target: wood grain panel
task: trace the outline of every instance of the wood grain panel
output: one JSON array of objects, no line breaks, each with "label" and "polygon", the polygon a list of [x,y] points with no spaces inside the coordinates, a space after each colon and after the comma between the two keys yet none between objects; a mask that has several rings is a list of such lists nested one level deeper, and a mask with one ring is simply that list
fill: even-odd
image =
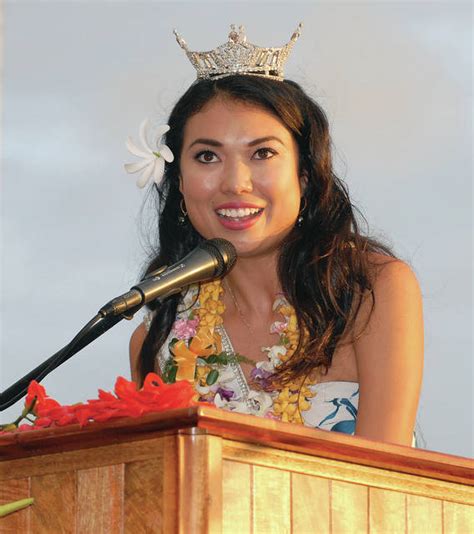
[{"label": "wood grain panel", "polygon": [[371,534],[396,534],[405,533],[406,529],[406,497],[403,493],[373,488],[369,488],[369,526]]},{"label": "wood grain panel", "polygon": [[442,501],[418,496],[407,495],[407,534],[443,534],[442,513]]},{"label": "wood grain panel", "polygon": [[92,533],[99,534],[121,534],[123,530],[123,478],[124,467],[122,463],[117,465],[82,470],[77,473],[77,527],[76,534],[88,534]]},{"label": "wood grain panel", "polygon": [[160,533],[165,532],[163,521],[163,491],[164,469],[162,457],[135,462],[125,465],[125,475],[124,508],[125,512],[124,523],[124,532],[133,534]]},{"label": "wood grain panel", "polygon": [[282,470],[268,468],[255,466],[253,469],[253,532],[257,534],[264,534],[268,533],[275,534],[291,533],[291,506],[290,473]]},{"label": "wood grain panel", "polygon": [[72,472],[67,472],[35,477],[31,478],[31,495],[35,500],[34,504],[30,507],[31,531],[35,534],[49,534],[53,533],[70,534],[74,534],[76,529],[75,519],[76,503],[76,473]]},{"label": "wood grain panel", "polygon": [[407,493],[467,504],[474,504],[474,488],[459,484],[391,471],[334,460],[258,446],[251,444],[224,440],[223,445],[223,457],[230,460],[246,462],[262,466],[279,468],[301,473],[328,478]]},{"label": "wood grain panel", "polygon": [[330,532],[330,485],[329,480],[312,476],[295,473],[291,473],[292,531],[299,534],[313,533],[325,534]]},{"label": "wood grain panel", "polygon": [[[47,428],[25,432],[13,432],[0,435],[0,460],[5,460],[58,453],[74,450],[96,448],[124,442],[142,441],[168,435],[176,434],[179,430],[197,427],[199,421],[198,408],[194,407],[144,415],[138,418],[128,417],[115,419],[102,423],[92,423],[82,428],[78,424]],[[0,477],[2,475],[0,466]]]},{"label": "wood grain panel", "polygon": [[162,517],[163,531],[165,534],[178,532],[179,522],[179,452],[177,436],[172,436],[166,440],[162,449],[163,454],[162,465],[163,476],[162,497],[162,501],[163,519]]},{"label": "wood grain panel", "polygon": [[178,449],[179,489],[178,501],[179,505],[178,518],[179,522],[178,531],[183,534],[193,533],[221,532],[222,526],[222,453],[221,438],[198,433],[191,432],[187,434],[177,435]]},{"label": "wood grain panel", "polygon": [[23,477],[57,473],[90,468],[152,458],[159,456],[165,443],[170,440],[174,440],[173,436],[165,436],[154,439],[127,442],[101,447],[50,454],[0,462],[0,480],[6,480]]},{"label": "wood grain panel", "polygon": [[408,446],[402,446],[337,432],[333,432],[291,424],[264,418],[256,419],[252,416],[201,406],[197,410],[199,428],[228,439],[234,439],[285,450],[348,462],[438,479],[474,486],[473,475],[473,464],[471,459],[419,449]]},{"label": "wood grain panel", "polygon": [[251,511],[253,505],[251,491],[252,482],[251,477],[251,466],[237,462],[223,461],[223,501],[222,505],[223,509],[222,530],[222,534],[236,534],[236,529],[243,533],[251,533]]},{"label": "wood grain panel", "polygon": [[454,503],[444,502],[443,505],[443,520],[444,532],[448,534],[453,533],[474,533],[474,508],[469,506]]},{"label": "wood grain panel", "polygon": [[[27,477],[23,479],[13,479],[0,484],[0,505],[23,499],[30,497],[30,481]],[[29,532],[30,506],[2,518],[0,518],[0,534],[12,534],[25,533]]]},{"label": "wood grain panel", "polygon": [[334,481],[331,484],[331,526],[333,534],[348,534],[365,533],[368,529],[368,488],[360,485]]}]

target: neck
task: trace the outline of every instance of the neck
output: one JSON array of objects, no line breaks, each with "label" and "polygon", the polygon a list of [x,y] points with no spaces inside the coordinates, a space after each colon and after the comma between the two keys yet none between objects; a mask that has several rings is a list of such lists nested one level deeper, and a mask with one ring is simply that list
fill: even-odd
[{"label": "neck", "polygon": [[281,288],[277,274],[277,255],[271,257],[257,258],[253,258],[249,259],[240,257],[232,271],[225,278],[224,289],[227,282],[230,287],[241,309],[246,312],[249,316],[267,314],[270,312],[277,293],[281,292]]}]

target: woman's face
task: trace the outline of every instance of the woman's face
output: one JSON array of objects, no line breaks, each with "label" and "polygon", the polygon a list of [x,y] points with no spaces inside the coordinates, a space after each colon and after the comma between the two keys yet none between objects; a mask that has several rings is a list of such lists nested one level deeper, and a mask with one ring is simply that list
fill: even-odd
[{"label": "woman's face", "polygon": [[300,178],[298,174],[298,147],[292,135],[279,119],[262,108],[228,99],[217,98],[210,101],[203,109],[188,120],[185,127],[181,160],[180,190],[183,195],[190,221],[198,232],[206,239],[218,237],[232,241],[240,256],[254,256],[274,251],[293,227],[298,216],[301,193]]}]

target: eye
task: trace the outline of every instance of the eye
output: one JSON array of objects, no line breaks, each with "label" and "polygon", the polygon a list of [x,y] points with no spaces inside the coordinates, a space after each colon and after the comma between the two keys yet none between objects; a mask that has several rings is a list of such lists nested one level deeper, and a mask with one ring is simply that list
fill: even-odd
[{"label": "eye", "polygon": [[211,151],[207,150],[205,150],[200,152],[195,155],[195,159],[202,163],[214,163],[218,159],[215,153]]},{"label": "eye", "polygon": [[276,155],[277,153],[276,151],[270,148],[264,147],[266,148],[261,148],[256,151],[253,158],[261,160],[268,159],[269,159]]}]

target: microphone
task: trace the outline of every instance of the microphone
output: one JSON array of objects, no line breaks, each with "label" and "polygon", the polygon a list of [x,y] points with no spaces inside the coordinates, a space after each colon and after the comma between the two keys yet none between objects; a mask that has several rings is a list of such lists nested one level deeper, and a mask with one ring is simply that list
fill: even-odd
[{"label": "microphone", "polygon": [[222,277],[229,272],[235,263],[237,256],[235,248],[230,242],[224,239],[216,238],[202,243],[176,264],[169,267],[163,267],[153,272],[127,292],[113,299],[99,310],[99,314],[103,317],[108,317],[122,315],[129,310],[134,309],[134,312],[145,304],[158,298],[161,300],[181,291],[185,287],[198,282],[203,282]]}]

